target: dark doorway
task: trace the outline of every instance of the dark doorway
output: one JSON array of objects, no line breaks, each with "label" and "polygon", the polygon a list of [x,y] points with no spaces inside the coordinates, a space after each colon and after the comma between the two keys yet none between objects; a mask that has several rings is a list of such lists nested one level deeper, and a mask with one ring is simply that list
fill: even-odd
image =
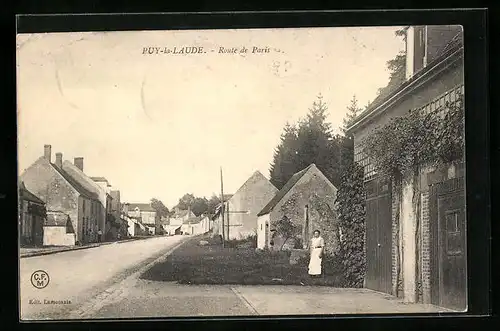
[{"label": "dark doorway", "polygon": [[32,241],[35,246],[42,246],[43,244],[43,220],[40,216],[36,215],[32,215],[31,217],[32,223],[32,234],[33,236]]},{"label": "dark doorway", "polygon": [[467,290],[466,277],[466,232],[464,177],[450,179],[430,186],[430,210],[431,240],[432,244],[431,251],[432,268],[431,273],[431,302],[442,307],[463,311],[466,307]]},{"label": "dark doorway", "polygon": [[366,274],[365,278],[366,282],[366,287],[378,291],[391,294],[392,288],[391,270],[392,268],[392,202],[391,183],[390,179],[378,177],[365,183],[366,193]]}]

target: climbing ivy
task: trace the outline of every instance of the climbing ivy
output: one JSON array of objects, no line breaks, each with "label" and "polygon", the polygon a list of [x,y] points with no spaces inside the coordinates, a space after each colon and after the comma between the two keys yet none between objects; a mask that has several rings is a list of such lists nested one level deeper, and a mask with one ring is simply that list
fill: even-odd
[{"label": "climbing ivy", "polygon": [[376,170],[382,175],[386,175],[397,180],[410,177],[417,171],[419,166],[426,165],[434,166],[462,160],[464,155],[464,116],[463,95],[458,95],[457,101],[444,103],[445,105],[429,112],[418,110],[410,111],[408,115],[391,119],[388,124],[375,130],[362,142],[363,151],[370,159]]},{"label": "climbing ivy", "polygon": [[349,287],[362,287],[365,275],[366,266],[365,243],[365,199],[363,175],[363,169],[352,161],[342,172],[341,181],[337,192],[336,205],[338,216],[338,225],[340,229],[340,246],[339,253],[343,266],[344,277]]}]

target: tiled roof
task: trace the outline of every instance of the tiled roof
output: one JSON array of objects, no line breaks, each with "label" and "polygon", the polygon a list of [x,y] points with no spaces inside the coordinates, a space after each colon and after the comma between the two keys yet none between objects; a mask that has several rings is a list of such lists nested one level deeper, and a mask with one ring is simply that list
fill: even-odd
[{"label": "tiled roof", "polygon": [[155,212],[156,210],[148,203],[125,203],[128,204],[128,210],[131,211],[135,210],[135,208],[139,208],[140,211],[144,211]]},{"label": "tiled roof", "polygon": [[280,191],[278,191],[274,197],[269,202],[257,215],[260,216],[267,214],[273,210],[273,209],[283,198],[295,185],[310,168],[314,166],[313,163],[306,168],[294,174],[283,187]]},{"label": "tiled roof", "polygon": [[86,189],[79,183],[74,179],[67,173],[62,169],[58,168],[58,167],[51,163],[51,165],[65,180],[69,182],[71,186],[72,186],[82,195],[90,199],[98,200],[98,196],[95,192],[91,192]]},{"label": "tiled roof", "polygon": [[40,204],[45,204],[44,201],[43,201],[34,194],[27,190],[23,183],[22,183],[19,189],[19,195],[20,199],[29,201]]}]

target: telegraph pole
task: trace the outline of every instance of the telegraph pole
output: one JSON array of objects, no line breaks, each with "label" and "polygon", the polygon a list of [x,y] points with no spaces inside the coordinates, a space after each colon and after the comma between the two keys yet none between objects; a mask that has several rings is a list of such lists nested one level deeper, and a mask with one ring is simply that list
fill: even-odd
[{"label": "telegraph pole", "polygon": [[221,219],[222,241],[222,246],[224,249],[225,245],[225,239],[224,220],[224,200],[223,187],[223,183],[222,166],[220,169],[221,193],[221,207],[220,211]]}]

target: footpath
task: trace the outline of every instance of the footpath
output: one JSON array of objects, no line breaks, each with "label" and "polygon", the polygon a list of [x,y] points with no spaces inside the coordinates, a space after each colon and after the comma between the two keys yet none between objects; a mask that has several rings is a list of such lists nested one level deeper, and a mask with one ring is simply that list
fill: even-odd
[{"label": "footpath", "polygon": [[127,239],[120,240],[114,241],[108,241],[97,243],[93,243],[84,245],[74,246],[55,246],[35,247],[31,248],[23,247],[20,248],[20,258],[32,257],[37,256],[52,254],[69,251],[77,250],[86,249],[112,244],[118,244],[137,240],[141,240],[150,238],[154,238],[157,236],[145,236],[143,237],[135,237]]}]

